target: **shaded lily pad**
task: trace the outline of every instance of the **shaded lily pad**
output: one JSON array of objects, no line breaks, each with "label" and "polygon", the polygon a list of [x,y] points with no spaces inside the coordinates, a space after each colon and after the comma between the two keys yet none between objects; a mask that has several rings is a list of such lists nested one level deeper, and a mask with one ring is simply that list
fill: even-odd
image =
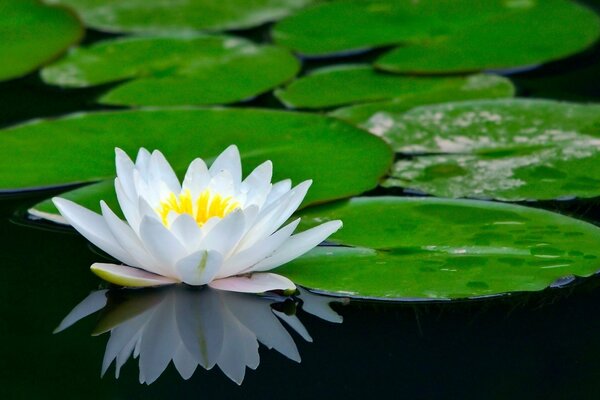
[{"label": "shaded lily pad", "polygon": [[478,99],[488,99],[514,97],[515,89],[510,80],[496,75],[482,74],[477,74],[461,78],[445,78],[446,84],[441,84],[429,91],[420,93],[407,92],[390,100],[370,102],[339,108],[329,113],[329,115],[338,118],[376,133],[381,129],[379,121],[390,121],[389,114],[397,114],[405,112],[418,106],[455,101]]},{"label": "shaded lily pad", "polygon": [[142,32],[147,33],[200,30],[215,31],[249,28],[279,19],[298,9],[312,2],[312,0],[181,0],[174,1],[154,0],[45,0],[49,2],[66,5],[74,9],[81,17],[87,26],[103,31],[112,32]]},{"label": "shaded lily pad", "polygon": [[343,219],[344,227],[329,239],[335,242],[359,248],[322,247],[276,270],[299,284],[321,292],[346,296],[388,299],[431,300],[467,298],[494,295],[509,292],[542,290],[560,278],[571,275],[587,277],[600,269],[600,228],[585,222],[542,210],[507,204],[468,200],[451,200],[428,198],[375,197],[371,198],[357,198],[305,210],[302,214],[304,227],[313,226],[328,220]]},{"label": "shaded lily pad", "polygon": [[[376,186],[380,178],[389,168],[392,158],[392,151],[381,139],[332,118],[308,114],[248,109],[154,109],[113,112],[83,113],[56,120],[38,121],[0,131],[0,187],[7,191],[57,186],[78,182],[87,182],[110,178],[115,174],[114,147],[120,147],[133,156],[141,146],[161,150],[177,171],[183,172],[196,156],[210,161],[229,145],[235,143],[240,149],[246,174],[259,164],[270,159],[274,164],[274,180],[291,178],[296,184],[305,179],[314,179],[314,183],[305,200],[305,204],[359,194]],[[102,189],[92,186],[80,190],[87,198],[85,205],[97,209],[99,199],[112,197],[112,185],[106,184]],[[361,165],[360,173],[356,173],[356,164]],[[45,212],[57,212],[46,208]]]},{"label": "shaded lily pad", "polygon": [[182,36],[153,37],[149,36],[115,39],[94,44],[89,47],[73,49],[66,57],[42,70],[41,75],[45,82],[66,87],[87,87],[113,82],[126,81],[99,98],[99,103],[119,105],[201,105],[230,103],[248,99],[283,83],[295,76],[300,67],[295,57],[285,49],[272,46],[259,46],[247,40],[233,37],[188,35]]},{"label": "shaded lily pad", "polygon": [[442,197],[462,197],[493,198],[511,201],[535,199],[539,200],[578,197],[584,198],[600,196],[600,105],[587,105],[540,100],[509,99],[505,100],[485,100],[420,107],[399,115],[380,115],[372,118],[371,131],[385,137],[399,153],[411,154],[436,153],[398,161],[394,167],[390,178],[383,183],[388,187],[400,186]]},{"label": "shaded lily pad", "polygon": [[0,59],[4,60],[0,64],[0,81],[26,75],[59,55],[71,45],[79,41],[83,34],[83,29],[79,21],[74,15],[64,8],[47,6],[36,0],[0,0]]},{"label": "shaded lily pad", "polygon": [[292,82],[284,88],[276,91],[275,95],[287,106],[293,108],[322,108],[397,98],[401,101],[418,103],[422,96],[427,101],[438,98],[438,92],[441,98],[448,97],[453,93],[465,93],[476,98],[513,96],[514,88],[508,79],[492,75],[477,75],[466,77],[459,76],[451,77],[430,77],[400,76],[378,72],[368,65],[344,65],[318,69]]},{"label": "shaded lily pad", "polygon": [[564,0],[494,0],[479,2],[467,0],[427,0],[418,2],[387,0],[351,0],[339,2],[329,2],[305,9],[281,21],[274,27],[273,36],[277,42],[305,55],[316,56],[344,53],[391,45],[402,45],[376,60],[377,68],[398,72],[439,73],[505,68],[534,65],[561,58],[579,52],[593,43],[600,34],[600,21],[593,12],[573,2]]}]

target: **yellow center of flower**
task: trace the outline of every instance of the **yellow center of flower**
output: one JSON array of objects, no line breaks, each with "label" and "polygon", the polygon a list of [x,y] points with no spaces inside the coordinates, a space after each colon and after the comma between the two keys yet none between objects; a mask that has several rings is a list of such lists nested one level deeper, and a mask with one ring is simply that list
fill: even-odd
[{"label": "yellow center of flower", "polygon": [[209,219],[214,217],[223,218],[241,205],[230,196],[224,197],[207,189],[206,188],[195,200],[188,189],[178,195],[171,192],[167,198],[162,200],[157,210],[165,226],[169,227],[168,216],[172,211],[178,214],[188,214],[192,216],[199,226],[204,225]]}]

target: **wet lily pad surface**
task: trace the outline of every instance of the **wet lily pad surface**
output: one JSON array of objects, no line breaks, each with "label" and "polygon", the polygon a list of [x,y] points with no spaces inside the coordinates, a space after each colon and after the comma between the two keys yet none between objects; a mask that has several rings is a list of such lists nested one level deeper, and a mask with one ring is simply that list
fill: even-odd
[{"label": "wet lily pad surface", "polygon": [[[289,178],[296,184],[303,180],[315,179],[305,203],[345,197],[361,193],[374,187],[391,164],[392,151],[381,139],[332,118],[309,114],[248,109],[187,109],[155,109],[115,112],[83,113],[52,121],[39,121],[0,131],[0,186],[6,191],[65,185],[70,183],[94,181],[114,177],[114,147],[120,147],[133,156],[141,146],[151,149],[159,148],[181,173],[194,158],[200,157],[209,161],[234,142],[240,149],[245,173],[266,160],[272,160],[274,167],[274,181]],[[86,206],[97,210],[99,200],[112,197],[112,186],[108,184],[99,189],[93,186],[81,190],[87,197],[77,197]],[[63,143],[49,154],[46,150],[56,142]],[[361,166],[361,173],[357,175],[355,167],[358,162]],[[11,162],[16,154],[20,163]],[[43,210],[56,213],[53,207]]]},{"label": "wet lily pad surface", "polygon": [[443,197],[464,197],[493,198],[511,201],[534,199],[538,200],[579,197],[584,198],[600,196],[600,106],[540,100],[508,99],[452,103],[416,108],[406,113],[396,115],[381,113],[374,116],[366,125],[370,131],[386,138],[398,152],[415,156],[397,162],[384,186],[391,187],[399,186]]},{"label": "wet lily pad surface", "polygon": [[153,0],[48,0],[48,2],[66,5],[74,9],[82,18],[87,26],[103,31],[112,32],[154,32],[202,30],[215,31],[249,28],[279,19],[304,6],[310,4],[312,0],[183,0],[174,1]]},{"label": "wet lily pad surface", "polygon": [[564,0],[526,1],[498,0],[475,2],[467,0],[429,0],[416,2],[387,0],[352,0],[336,2],[327,2],[304,10],[278,23],[272,33],[277,42],[305,55],[318,56],[344,53],[391,45],[401,45],[378,59],[375,64],[378,68],[398,72],[441,73],[535,65],[576,53],[591,45],[598,37],[600,30],[598,18],[590,11],[574,2]]},{"label": "wet lily pad surface", "polygon": [[83,34],[83,30],[81,24],[74,14],[62,7],[52,7],[35,0],[0,0],[0,59],[4,60],[0,64],[0,81],[18,77],[29,73],[58,56],[70,46],[80,40]]},{"label": "wet lily pad surface", "polygon": [[309,74],[294,81],[282,89],[277,90],[275,94],[287,107],[298,108],[322,108],[383,100],[388,100],[394,98],[396,102],[411,103],[415,105],[421,102],[425,103],[438,101],[443,101],[455,93],[459,100],[462,93],[469,98],[504,97],[513,95],[515,89],[508,79],[493,75],[483,75],[444,77],[432,77],[402,76],[378,72],[368,65],[345,65],[324,68],[313,71]]},{"label": "wet lily pad surface", "polygon": [[103,95],[98,101],[105,104],[122,105],[199,105],[231,103],[251,98],[291,79],[301,67],[295,57],[285,49],[267,45],[257,45],[245,39],[223,36],[184,35],[159,37],[151,36],[125,38],[103,41],[88,47],[75,49],[66,57],[42,70],[41,76],[45,82],[66,87],[86,87],[115,82],[124,82]]},{"label": "wet lily pad surface", "polygon": [[538,291],[567,276],[588,276],[600,270],[600,228],[582,221],[542,210],[513,205],[481,201],[426,198],[371,197],[358,198],[306,210],[302,215],[304,227],[313,226],[328,220],[343,219],[344,227],[329,239],[334,242],[354,247],[322,247],[277,270],[298,283],[320,292],[364,298],[419,300],[437,300],[479,297],[519,291]]}]

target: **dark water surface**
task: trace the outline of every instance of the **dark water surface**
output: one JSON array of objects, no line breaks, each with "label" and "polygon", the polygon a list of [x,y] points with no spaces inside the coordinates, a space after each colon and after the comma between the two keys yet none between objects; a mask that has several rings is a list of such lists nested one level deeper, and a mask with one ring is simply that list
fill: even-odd
[{"label": "dark water surface", "polygon": [[[299,364],[264,346],[260,347],[260,364],[256,370],[247,370],[243,384],[239,387],[216,368],[209,371],[199,368],[190,380],[183,380],[172,365],[150,386],[138,383],[138,360],[129,360],[123,368],[119,380],[114,378],[114,366],[101,380],[100,371],[108,334],[91,337],[99,319],[96,313],[55,336],[53,331],[69,311],[92,291],[106,287],[88,270],[91,263],[101,260],[82,237],[69,229],[29,222],[23,213],[28,207],[60,191],[47,191],[14,196],[0,196],[0,319],[0,399],[90,398],[135,399],[173,398],[226,399],[392,398],[397,399],[594,399],[600,397],[600,276],[578,281],[564,288],[551,288],[539,293],[520,294],[470,302],[403,304],[356,302],[332,306],[345,318],[342,324],[327,322],[297,308],[297,315],[315,341],[311,344],[289,329],[303,360]],[[512,76],[522,96],[588,101],[600,101],[600,45],[583,54],[527,72]],[[92,99],[104,89],[66,90],[44,86],[35,74],[21,79],[0,84],[0,126],[8,126],[31,118],[56,116],[83,109],[96,109]],[[541,207],[600,224],[600,199],[582,201],[549,202],[527,205]],[[267,95],[256,100],[253,105],[274,105],[273,99]],[[259,39],[265,31],[257,30],[249,33]],[[313,60],[308,68],[321,64]],[[91,40],[103,37],[97,33]]]}]

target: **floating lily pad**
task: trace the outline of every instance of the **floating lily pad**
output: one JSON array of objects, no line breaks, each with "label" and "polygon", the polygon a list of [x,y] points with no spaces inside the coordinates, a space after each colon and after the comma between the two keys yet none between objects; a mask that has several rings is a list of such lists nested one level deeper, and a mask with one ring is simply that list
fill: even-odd
[{"label": "floating lily pad", "polygon": [[[37,121],[0,131],[0,186],[5,191],[57,186],[78,182],[88,182],[114,177],[114,149],[117,145],[133,156],[142,145],[149,149],[160,149],[178,172],[183,172],[194,158],[201,157],[210,161],[229,145],[235,143],[240,149],[246,174],[266,159],[274,162],[274,180],[291,178],[296,184],[305,179],[315,179],[304,204],[355,195],[375,187],[390,165],[392,157],[391,149],[379,138],[332,118],[308,114],[248,109],[154,109],[112,112],[82,113],[55,120]],[[99,199],[111,197],[112,188],[109,183],[104,188],[90,187],[79,190],[89,196],[84,204],[97,210]],[[356,165],[360,165],[360,173],[356,173]],[[57,212],[47,208],[43,212]]]},{"label": "floating lily pad", "polygon": [[600,34],[600,21],[593,12],[573,2],[564,0],[493,0],[478,2],[467,0],[431,0],[417,1],[375,0],[350,0],[324,3],[303,10],[281,21],[274,27],[273,36],[277,42],[305,55],[318,56],[350,52],[391,45],[402,45],[376,60],[377,67],[396,72],[440,73],[505,68],[534,65],[561,58],[579,52],[593,43]]},{"label": "floating lily pad", "polygon": [[70,46],[80,40],[83,34],[82,26],[76,17],[65,8],[47,6],[36,0],[0,0],[0,60],[0,81],[26,75],[56,57]]},{"label": "floating lily pad", "polygon": [[273,46],[259,46],[247,40],[233,37],[189,35],[185,36],[153,37],[146,36],[109,40],[94,44],[89,47],[75,49],[58,62],[43,69],[41,75],[45,82],[66,87],[85,87],[121,81],[126,81],[99,98],[99,103],[119,105],[199,105],[231,103],[248,99],[283,83],[295,76],[300,67],[295,57],[285,49]]},{"label": "floating lily pad", "polygon": [[322,247],[276,270],[296,283],[315,290],[332,294],[365,298],[431,300],[466,298],[494,295],[509,292],[542,290],[561,278],[572,275],[586,277],[600,270],[600,228],[585,222],[542,210],[507,204],[468,200],[451,200],[427,198],[375,197],[371,198],[357,198],[305,210],[302,215],[304,227],[313,226],[328,220],[339,219],[344,220],[344,227],[330,238],[331,241],[358,248]]},{"label": "floating lily pad", "polygon": [[45,0],[48,2],[66,5],[74,9],[82,18],[86,25],[95,29],[110,32],[154,32],[199,30],[216,31],[249,28],[282,18],[294,11],[312,2],[312,0],[181,0],[174,1],[155,0]]},{"label": "floating lily pad", "polygon": [[399,115],[379,115],[372,118],[371,131],[385,137],[398,152],[409,154],[435,153],[398,161],[384,187],[399,186],[442,197],[462,197],[493,198],[510,201],[537,200],[578,197],[585,198],[600,196],[600,105],[587,105],[540,100],[509,99],[505,100],[486,100],[420,107]]},{"label": "floating lily pad", "polygon": [[[390,121],[389,114],[397,114],[405,112],[418,106],[455,101],[478,99],[488,99],[514,97],[515,89],[510,80],[496,75],[479,74],[460,78],[446,78],[440,80],[440,85],[432,90],[420,93],[409,92],[396,97],[390,100],[370,102],[339,108],[329,113],[330,115],[369,130],[375,133],[380,129],[379,121]],[[443,80],[447,84],[441,84]]]},{"label": "floating lily pad", "polygon": [[287,106],[293,108],[322,108],[397,98],[400,101],[418,103],[422,97],[427,101],[438,99],[438,92],[441,99],[450,97],[452,93],[466,93],[474,98],[497,97],[513,96],[514,88],[508,79],[492,75],[484,75],[444,77],[425,77],[393,75],[379,72],[367,65],[344,65],[318,69],[305,76],[294,81],[284,88],[276,91],[275,95]]}]

